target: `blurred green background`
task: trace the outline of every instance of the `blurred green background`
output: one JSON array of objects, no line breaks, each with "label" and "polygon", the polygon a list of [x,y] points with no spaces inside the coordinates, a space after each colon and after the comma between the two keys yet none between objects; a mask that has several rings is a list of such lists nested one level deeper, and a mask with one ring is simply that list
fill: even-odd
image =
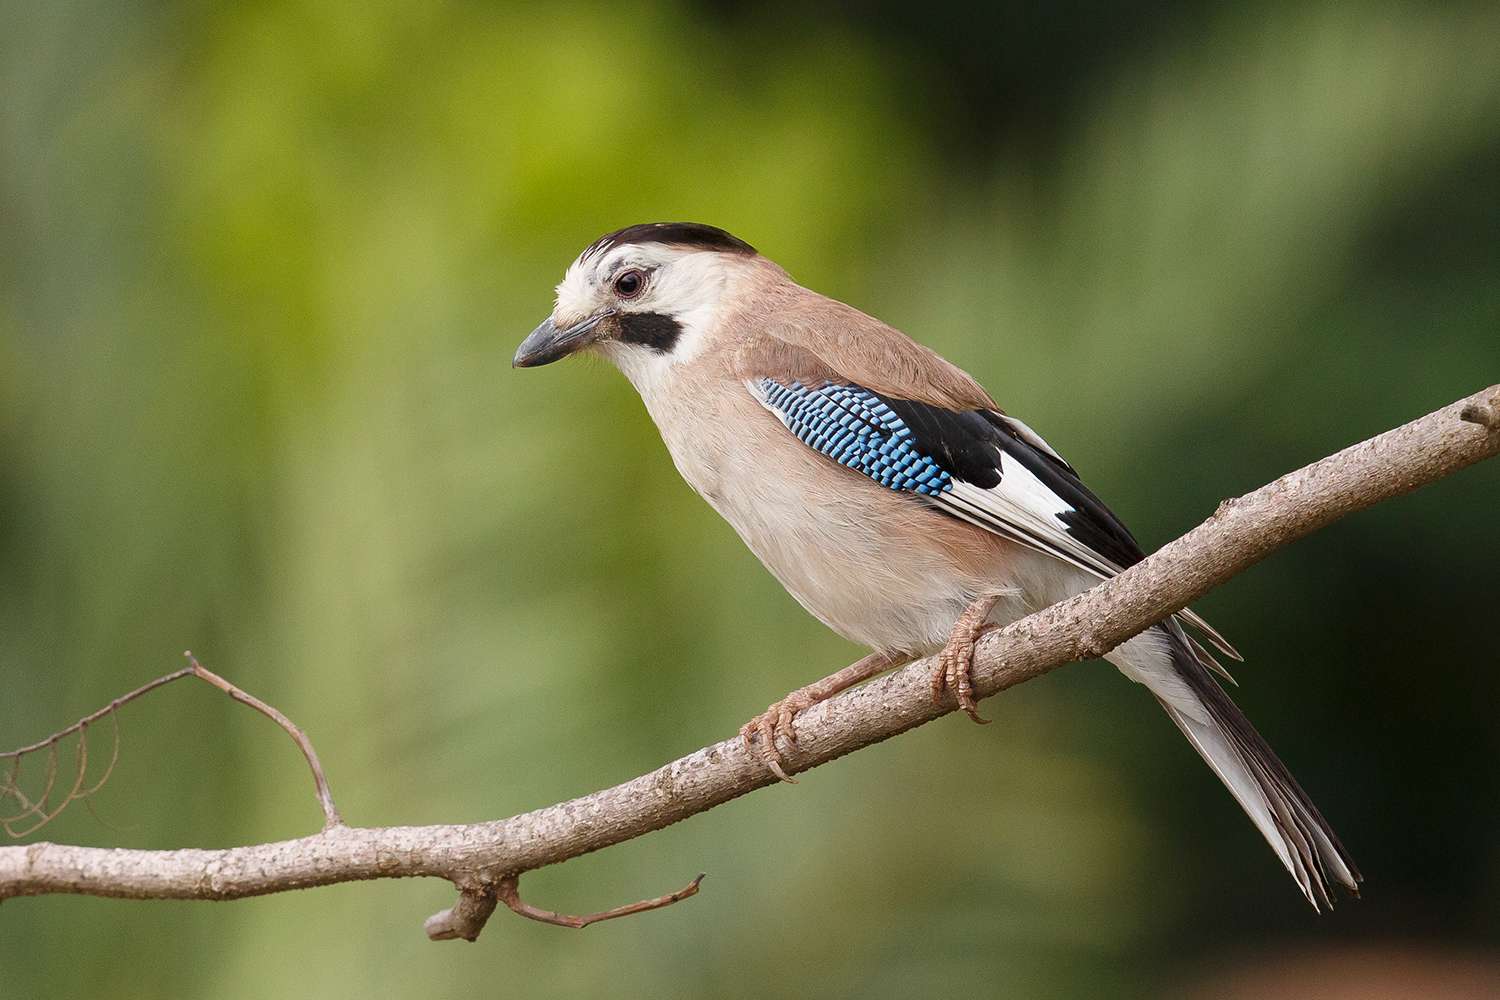
[{"label": "blurred green background", "polygon": [[[1202,4],[798,5],[150,4],[111,1],[0,6],[0,746],[29,743],[179,662],[184,646],[309,729],[349,821],[368,825],[492,819],[610,785],[727,735],[769,701],[858,655],[800,610],[677,475],[629,385],[599,363],[512,373],[514,344],[551,308],[551,288],[578,249],[602,232],[640,220],[707,220],[749,240],[807,284],[889,320],[964,366],[1065,453],[1150,548],[1178,535],[1227,497],[1496,381],[1500,359],[1500,15],[1495,4]],[[1500,980],[1500,748],[1495,609],[1500,465],[1492,463],[1339,524],[1247,573],[1198,605],[1247,654],[1237,697],[1328,815],[1368,875],[1366,898],[1317,918],[1233,803],[1144,693],[1099,664],[1072,667],[990,702],[987,730],[951,718],[657,834],[525,878],[526,897],[550,909],[595,910],[711,873],[700,897],[670,910],[573,933],[499,915],[476,945],[427,943],[419,924],[453,895],[437,880],[357,884],[220,905],[43,898],[0,906],[0,994],[8,997],[725,996],[1243,996],[1429,995]],[[312,832],[319,819],[300,758],[270,723],[200,686],[177,686],[125,711],[120,766],[105,790],[31,839],[156,848],[237,844]]]}]

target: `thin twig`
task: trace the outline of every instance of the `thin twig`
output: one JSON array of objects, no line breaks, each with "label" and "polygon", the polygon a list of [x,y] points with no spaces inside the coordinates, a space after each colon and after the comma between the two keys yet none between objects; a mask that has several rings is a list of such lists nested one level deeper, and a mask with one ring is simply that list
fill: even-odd
[{"label": "thin twig", "polygon": [[0,759],[18,758],[24,755],[47,747],[115,712],[124,705],[158,688],[194,673],[193,667],[186,667],[156,678],[117,698],[98,710],[85,716],[74,724],[56,732],[38,742],[9,751],[0,752]]},{"label": "thin twig", "polygon": [[492,887],[481,885],[464,885],[454,906],[434,914],[425,921],[424,928],[430,940],[475,940],[497,907],[497,902],[503,902],[513,912],[525,918],[553,925],[579,929],[601,921],[666,907],[697,894],[706,873],[701,873],[684,887],[666,895],[621,906],[605,911],[582,915],[563,914],[534,907],[521,899],[518,892],[519,874],[505,875]]},{"label": "thin twig", "polygon": [[256,710],[276,722],[293,740],[301,751],[312,773],[318,798],[325,818],[324,830],[344,825],[333,799],[330,788],[315,750],[304,732],[279,710],[237,687],[226,679],[202,666],[189,649],[183,653],[191,665],[188,669],[196,676],[225,692],[232,698]]},{"label": "thin twig", "polygon": [[[0,816],[0,829],[15,838],[27,836],[49,823],[71,803],[96,793],[112,774],[119,757],[118,711],[125,705],[163,686],[187,677],[196,677],[270,718],[289,734],[301,751],[311,770],[326,829],[343,825],[317,754],[307,736],[281,712],[203,666],[190,651],[185,651],[189,666],[158,677],[117,698],[71,725],[29,745],[0,753],[0,759],[12,761],[8,774],[0,784],[0,799],[13,798],[21,809],[17,813]],[[107,717],[114,722],[114,742],[111,759],[102,776],[90,786],[84,787],[88,761],[87,740],[89,726]],[[56,785],[61,741],[76,733],[80,737],[75,755],[77,766],[72,788],[53,806],[50,801]],[[27,754],[47,750],[48,761],[44,786],[40,795],[34,800],[23,792],[19,784],[22,764]],[[34,822],[21,828],[14,825],[26,817],[34,817]]]},{"label": "thin twig", "polygon": [[[0,829],[13,838],[25,837],[47,825],[74,801],[86,799],[99,791],[111,776],[118,762],[120,746],[118,711],[122,706],[164,685],[191,674],[191,668],[184,668],[148,682],[71,725],[35,743],[12,750],[0,752],[0,760],[11,760],[9,769],[0,785],[0,801],[13,798],[20,808],[19,812],[0,816]],[[88,764],[88,732],[91,725],[107,717],[113,723],[113,741],[111,758],[102,775],[91,785],[84,787]],[[50,804],[56,781],[62,741],[76,732],[79,739],[75,750],[76,772],[73,787],[54,805]],[[25,756],[43,750],[47,752],[46,778],[40,795],[34,801],[19,787]],[[25,826],[16,825],[28,816],[35,821]]]},{"label": "thin twig", "polygon": [[[21,807],[20,812],[0,818],[0,827],[10,836],[18,838],[30,835],[50,822],[78,797],[86,774],[87,760],[86,728],[80,731],[80,738],[75,752],[76,770],[74,784],[55,806],[51,805],[51,798],[56,785],[60,755],[58,745],[54,744],[48,747],[47,779],[41,794],[35,801],[30,800],[12,778],[1,791],[7,797],[14,798]],[[27,827],[15,825],[27,817],[36,817]]]},{"label": "thin twig", "polygon": [[118,714],[108,716],[112,723],[112,733],[113,737],[111,758],[103,773],[95,783],[80,793],[80,798],[88,798],[100,790],[108,780],[118,763],[120,750],[120,732]]},{"label": "thin twig", "polygon": [[541,909],[524,902],[518,893],[519,875],[508,875],[501,879],[495,890],[496,895],[512,912],[532,920],[554,925],[580,929],[594,923],[666,907],[697,894],[701,882],[707,873],[700,873],[685,886],[669,894],[620,906],[604,911],[582,915],[569,915]]}]

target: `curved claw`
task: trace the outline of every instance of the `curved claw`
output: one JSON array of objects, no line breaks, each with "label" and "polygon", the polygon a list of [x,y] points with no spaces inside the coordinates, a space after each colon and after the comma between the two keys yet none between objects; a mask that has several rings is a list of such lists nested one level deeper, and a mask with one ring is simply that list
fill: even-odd
[{"label": "curved claw", "polygon": [[811,700],[795,694],[779,702],[771,704],[768,709],[742,726],[740,732],[743,744],[748,753],[758,756],[769,771],[781,781],[794,784],[798,782],[786,773],[776,739],[778,735],[782,736],[790,746],[796,746],[798,742],[794,722],[797,713],[812,704]]},{"label": "curved claw", "polygon": [[779,752],[775,746],[774,733],[771,727],[772,714],[768,712],[751,720],[742,726],[740,732],[743,745],[748,755],[759,757],[764,766],[781,781],[794,784],[798,782],[787,774],[782,766]]},{"label": "curved claw", "polygon": [[793,784],[799,783],[796,779],[787,774],[780,764],[779,755],[773,752],[762,753],[762,761],[765,765],[781,782]]},{"label": "curved claw", "polygon": [[972,676],[973,658],[978,637],[994,626],[984,625],[978,628],[965,628],[961,622],[939,655],[931,676],[931,688],[934,702],[941,702],[945,690],[951,691],[960,709],[977,724],[989,724],[992,720],[981,717],[973,691]]}]

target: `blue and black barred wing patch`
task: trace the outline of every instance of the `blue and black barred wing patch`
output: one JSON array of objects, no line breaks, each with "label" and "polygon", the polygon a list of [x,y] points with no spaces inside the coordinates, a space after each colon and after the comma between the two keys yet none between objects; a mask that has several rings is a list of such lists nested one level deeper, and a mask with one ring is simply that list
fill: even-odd
[{"label": "blue and black barred wing patch", "polygon": [[813,388],[796,381],[786,384],[767,378],[749,384],[752,391],[800,440],[827,456],[893,490],[935,495],[952,489],[952,474],[915,446],[913,431],[879,395],[857,386],[826,384]]},{"label": "blue and black barred wing patch", "polygon": [[[806,445],[890,489],[914,493],[944,512],[1062,560],[1099,577],[1110,577],[1145,557],[1142,549],[1128,530],[1051,447],[1022,422],[993,410],[954,411],[927,404],[883,395],[857,385],[828,382],[810,384],[764,377],[746,382],[752,394]],[[1182,615],[1230,656],[1239,655],[1198,617],[1187,610]]]}]

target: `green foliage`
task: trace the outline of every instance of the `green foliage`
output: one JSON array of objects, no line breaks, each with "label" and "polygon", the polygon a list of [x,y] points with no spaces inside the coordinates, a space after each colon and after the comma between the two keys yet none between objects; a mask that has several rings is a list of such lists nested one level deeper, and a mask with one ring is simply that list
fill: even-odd
[{"label": "green foliage", "polygon": [[[804,615],[675,474],[633,392],[602,365],[512,373],[508,360],[574,253],[600,232],[637,221],[699,218],[741,234],[809,284],[885,317],[965,366],[1071,458],[1149,546],[1181,533],[1227,496],[1494,381],[1500,356],[1500,69],[1495,8],[1331,4],[1158,24],[1152,42],[1094,66],[1086,89],[1039,70],[1035,93],[1067,93],[1046,144],[954,141],[965,110],[937,55],[829,15],[781,13],[714,21],[693,8],[319,3],[235,5],[11,5],[0,26],[0,746],[29,742],[177,662],[184,646],[309,730],[351,823],[444,822],[500,816],[605,786],[726,735],[770,700],[858,654]],[[1494,626],[1472,587],[1495,570],[1497,469],[1484,468],[1312,538],[1214,595],[1203,609],[1247,654],[1239,697],[1339,828],[1370,878],[1370,900],[1315,921],[1242,816],[1139,690],[1093,667],[1074,668],[992,702],[990,730],[950,720],[640,841],[525,879],[527,897],[554,909],[594,910],[712,873],[696,900],[579,935],[498,917],[475,947],[427,944],[419,920],[450,897],[438,882],[347,886],[219,906],[24,899],[0,907],[0,978],[5,996],[417,996],[502,988],[520,995],[1156,995],[1161,987],[1238,951],[1361,941],[1380,930],[1494,942],[1500,927]],[[309,832],[319,817],[297,755],[265,720],[188,686],[128,709],[119,769],[90,812],[75,808],[45,832],[53,840],[144,847],[232,844]]]}]

